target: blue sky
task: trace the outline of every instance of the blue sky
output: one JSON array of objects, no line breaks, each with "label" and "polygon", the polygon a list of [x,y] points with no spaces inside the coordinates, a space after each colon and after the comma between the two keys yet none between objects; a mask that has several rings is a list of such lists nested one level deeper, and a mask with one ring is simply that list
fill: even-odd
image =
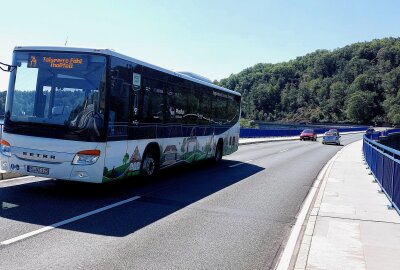
[{"label": "blue sky", "polygon": [[[125,1],[121,0],[107,1],[61,1],[51,0],[21,1],[4,1],[1,5],[2,14],[0,32],[0,62],[10,62],[13,48],[17,45],[63,46],[68,35],[68,46],[98,48],[108,48],[144,61],[170,69],[191,71],[213,79],[221,79],[257,63],[275,63],[289,60],[319,49],[333,49],[360,41],[367,41],[377,38],[400,36],[400,1],[391,0],[373,1],[314,0],[290,1],[247,0],[238,2],[230,0],[213,0],[185,1],[181,0]],[[0,91],[8,88],[8,74],[0,71]]]}]

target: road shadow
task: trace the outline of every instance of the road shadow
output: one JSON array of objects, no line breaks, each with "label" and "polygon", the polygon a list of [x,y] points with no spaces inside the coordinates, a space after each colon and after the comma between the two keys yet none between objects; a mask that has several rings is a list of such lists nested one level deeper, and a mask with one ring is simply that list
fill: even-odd
[{"label": "road shadow", "polygon": [[[62,229],[102,235],[122,237],[132,233],[140,229],[215,193],[239,182],[244,181],[249,177],[265,169],[249,163],[244,163],[238,166],[229,167],[240,163],[236,161],[224,160],[216,165],[209,162],[199,162],[163,170],[154,180],[144,180],[139,177],[132,178],[127,180],[102,185],[68,182],[62,182],[55,180],[47,180],[3,187],[0,190],[0,217],[5,219],[38,225],[47,226],[123,200],[137,196],[142,197],[132,202],[110,209],[106,211],[86,218],[77,222],[65,225]],[[6,240],[0,236],[0,241]]]}]

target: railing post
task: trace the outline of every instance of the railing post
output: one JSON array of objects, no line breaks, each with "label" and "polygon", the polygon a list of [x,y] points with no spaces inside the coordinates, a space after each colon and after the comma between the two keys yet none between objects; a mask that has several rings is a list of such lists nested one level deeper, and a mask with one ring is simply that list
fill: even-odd
[{"label": "railing post", "polygon": [[[385,159],[384,156],[385,158],[384,154],[380,153],[379,153],[382,157],[382,167],[381,165],[382,170],[380,171],[382,171],[382,175],[380,181],[380,191],[378,192],[383,193],[384,191],[383,184],[385,173],[385,166],[384,168],[385,163]],[[379,182],[379,179],[378,180]]]},{"label": "railing post", "polygon": [[394,180],[396,172],[396,164],[395,159],[395,155],[393,152],[393,167],[392,180],[391,178],[392,186],[391,184],[392,189],[391,192],[392,190],[390,197],[391,195],[390,203],[391,201],[391,205],[387,208],[392,209],[394,208]]}]

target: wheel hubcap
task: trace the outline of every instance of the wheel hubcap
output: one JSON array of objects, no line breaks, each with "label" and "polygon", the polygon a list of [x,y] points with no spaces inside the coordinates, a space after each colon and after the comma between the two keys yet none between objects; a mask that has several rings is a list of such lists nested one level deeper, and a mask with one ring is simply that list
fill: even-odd
[{"label": "wheel hubcap", "polygon": [[155,167],[155,162],[153,158],[151,157],[146,157],[145,161],[144,162],[144,171],[145,171],[147,175],[152,175],[154,173]]}]

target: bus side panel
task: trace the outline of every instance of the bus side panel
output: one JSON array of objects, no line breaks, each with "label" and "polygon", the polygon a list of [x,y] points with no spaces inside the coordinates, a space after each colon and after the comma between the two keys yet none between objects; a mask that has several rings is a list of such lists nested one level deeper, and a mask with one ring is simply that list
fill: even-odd
[{"label": "bus side panel", "polygon": [[237,151],[238,150],[239,140],[240,125],[241,124],[237,123],[230,129],[226,132],[225,132],[223,137],[224,139],[223,155],[228,155],[233,153]]},{"label": "bus side panel", "polygon": [[228,155],[238,150],[239,124],[238,124],[219,135],[199,136],[169,138],[140,140],[118,141],[107,142],[105,164],[103,172],[103,182],[120,179],[137,175],[140,173],[140,168],[144,152],[147,146],[151,143],[158,143],[160,151],[160,168],[165,168],[183,163],[189,163],[214,157],[217,143],[220,138],[224,140],[224,155]]},{"label": "bus side panel", "polygon": [[214,146],[214,136],[212,135],[208,136],[201,136],[197,137],[198,143],[198,153],[196,157],[196,160],[202,160],[214,157],[215,153]]},{"label": "bus side panel", "polygon": [[129,172],[130,160],[131,157],[127,151],[128,141],[125,140],[121,141],[107,141],[105,151],[106,152],[104,165],[103,172],[103,182],[107,182],[116,179],[120,179],[128,176]]}]

